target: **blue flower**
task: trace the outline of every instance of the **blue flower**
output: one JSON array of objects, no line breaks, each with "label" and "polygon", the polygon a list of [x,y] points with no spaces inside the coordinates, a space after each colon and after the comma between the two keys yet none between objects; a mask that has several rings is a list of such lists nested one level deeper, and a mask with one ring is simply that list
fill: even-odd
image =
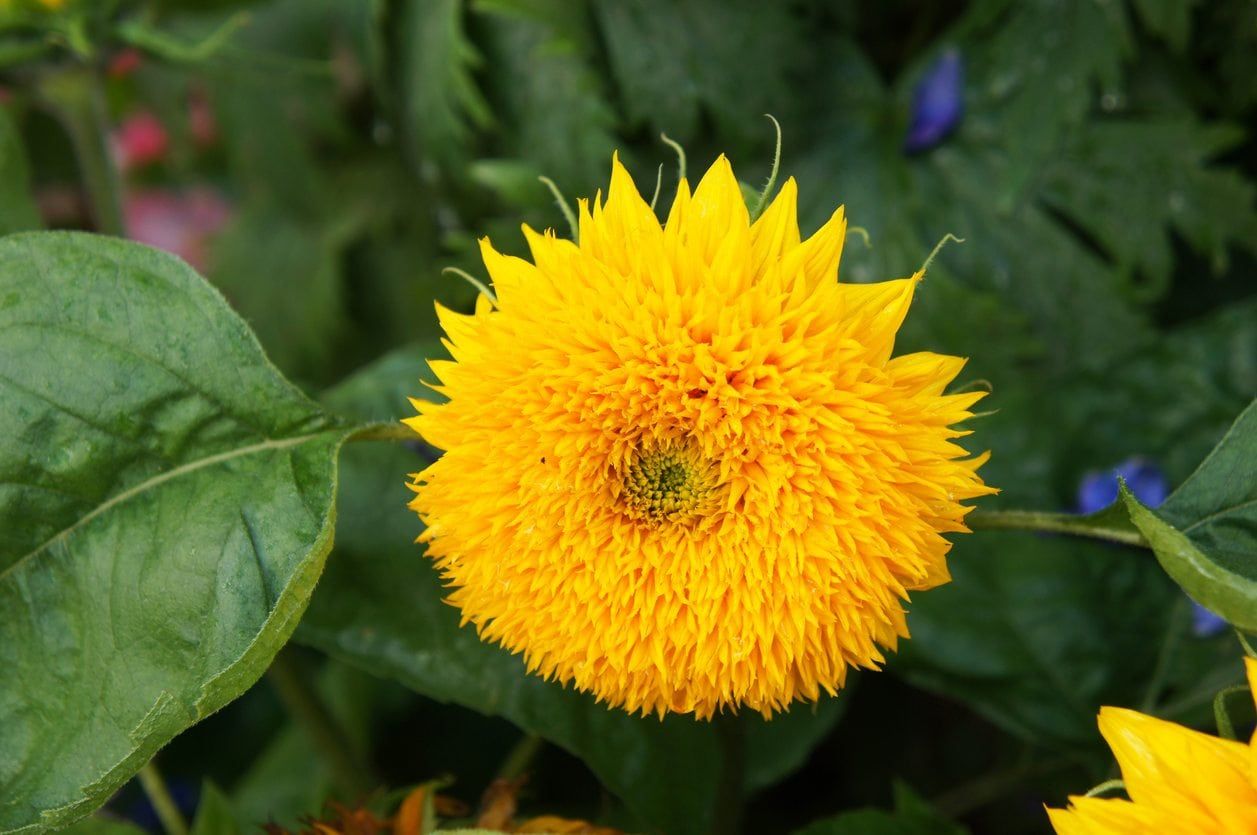
[{"label": "blue flower", "polygon": [[[1169,484],[1161,470],[1148,460],[1136,457],[1127,460],[1108,471],[1094,472],[1087,474],[1080,483],[1077,498],[1077,510],[1085,514],[1094,513],[1107,507],[1117,500],[1119,478],[1125,481],[1128,488],[1137,499],[1148,507],[1156,507],[1163,503],[1169,494]],[[1198,637],[1211,637],[1228,629],[1227,621],[1192,600],[1192,633]]]},{"label": "blue flower", "polygon": [[905,152],[911,154],[923,152],[936,147],[958,126],[963,116],[964,102],[964,68],[960,53],[954,49],[948,49],[941,54],[928,69],[914,90],[913,104],[910,124],[904,145]]},{"label": "blue flower", "polygon": [[1079,486],[1077,498],[1077,508],[1080,513],[1089,514],[1104,509],[1117,500],[1119,478],[1125,481],[1128,488],[1139,501],[1149,507],[1156,507],[1165,501],[1169,493],[1169,484],[1164,474],[1155,464],[1137,457],[1126,460],[1111,470],[1090,473],[1085,476]]},{"label": "blue flower", "polygon": [[1192,633],[1198,637],[1213,637],[1227,630],[1229,626],[1226,620],[1192,600]]}]

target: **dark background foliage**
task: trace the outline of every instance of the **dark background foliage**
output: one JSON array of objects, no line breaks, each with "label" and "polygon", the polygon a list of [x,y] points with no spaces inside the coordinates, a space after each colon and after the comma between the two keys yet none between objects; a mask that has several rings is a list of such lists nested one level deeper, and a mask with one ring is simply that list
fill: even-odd
[{"label": "dark background foliage", "polygon": [[[965,238],[935,260],[899,344],[972,357],[965,378],[992,386],[991,409],[967,442],[995,453],[983,474],[1003,491],[988,507],[1074,510],[1085,477],[1139,457],[1176,485],[1191,472],[1257,390],[1257,149],[1251,133],[1257,100],[1257,6],[1246,0],[982,0],[938,3],[727,0],[169,0],[113,6],[169,40],[111,52],[106,96],[124,166],[129,233],[194,259],[250,324],[279,368],[335,411],[385,420],[402,414],[439,336],[432,302],[467,309],[476,291],[442,268],[478,273],[475,239],[488,234],[503,250],[522,250],[519,225],[564,226],[541,174],[575,197],[603,188],[616,149],[648,194],[661,165],[664,201],[676,183],[676,161],[661,132],[685,145],[692,178],[722,151],[753,189],[767,176],[773,152],[772,112],[784,129],[783,173],[798,177],[805,232],[841,203],[870,240],[849,239],[842,280],[868,282],[912,273],[947,232]],[[1145,552],[1057,537],[1005,533],[956,538],[951,585],[911,601],[911,639],[881,673],[860,675],[842,696],[765,723],[746,716],[745,831],[787,832],[846,811],[815,833],[1046,833],[1043,810],[1113,775],[1093,718],[1100,704],[1127,705],[1206,728],[1214,692],[1241,679],[1233,637],[1193,627],[1191,604]],[[526,733],[543,737],[520,807],[675,835],[705,832],[718,816],[719,739],[691,719],[634,720],[523,674],[521,664],[458,626],[418,548],[402,482],[430,450],[355,447],[344,454],[336,547],[285,663],[299,676],[316,677],[363,763],[359,785],[399,787],[451,773],[450,794],[473,803]],[[178,739],[161,759],[169,780],[193,793],[204,779],[220,786],[247,832],[269,818],[291,822],[332,796],[355,801],[266,683]],[[46,226],[92,228],[54,80],[56,58],[0,69],[0,232]],[[233,19],[240,27],[209,55],[179,53]],[[129,814],[143,805],[130,788],[110,808]]]}]

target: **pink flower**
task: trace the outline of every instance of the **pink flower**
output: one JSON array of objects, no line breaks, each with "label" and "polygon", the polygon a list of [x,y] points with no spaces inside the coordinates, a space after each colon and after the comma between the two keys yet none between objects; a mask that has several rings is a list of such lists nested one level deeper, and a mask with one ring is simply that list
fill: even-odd
[{"label": "pink flower", "polygon": [[164,126],[153,114],[147,111],[140,111],[124,119],[115,130],[112,138],[115,154],[119,168],[125,172],[160,161],[165,157],[169,148],[169,137]]},{"label": "pink flower", "polygon": [[207,267],[210,239],[231,219],[232,207],[216,190],[201,186],[181,191],[170,189],[140,189],[129,191],[124,200],[125,220],[131,239],[176,254],[201,272]]},{"label": "pink flower", "polygon": [[143,61],[143,56],[139,51],[133,48],[127,48],[120,51],[113,56],[108,64],[107,73],[111,78],[125,78],[129,76],[139,68]]}]

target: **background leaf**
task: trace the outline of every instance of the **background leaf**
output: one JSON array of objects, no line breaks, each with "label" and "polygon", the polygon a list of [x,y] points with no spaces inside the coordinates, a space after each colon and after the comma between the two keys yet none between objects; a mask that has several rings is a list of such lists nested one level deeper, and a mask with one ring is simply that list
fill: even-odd
[{"label": "background leaf", "polygon": [[0,534],[0,661],[6,671],[0,690],[0,830],[38,831],[73,821],[99,805],[173,736],[238,696],[260,675],[300,619],[332,541],[337,451],[349,430],[319,410],[273,370],[244,324],[200,277],[173,257],[121,241],[66,233],[29,233],[0,240],[0,340],[7,364],[0,380],[0,421],[16,434],[0,453],[0,516],[9,521]]},{"label": "background leaf", "polygon": [[1257,632],[1257,524],[1257,479],[1253,475],[1257,452],[1257,401],[1241,414],[1239,419],[1197,471],[1175,491],[1157,511],[1147,509],[1124,488],[1123,498],[1134,522],[1151,544],[1164,569],[1194,599],[1241,629]]},{"label": "background leaf", "polygon": [[31,198],[28,165],[21,137],[6,107],[0,106],[0,234],[39,228],[41,224],[36,206]]}]

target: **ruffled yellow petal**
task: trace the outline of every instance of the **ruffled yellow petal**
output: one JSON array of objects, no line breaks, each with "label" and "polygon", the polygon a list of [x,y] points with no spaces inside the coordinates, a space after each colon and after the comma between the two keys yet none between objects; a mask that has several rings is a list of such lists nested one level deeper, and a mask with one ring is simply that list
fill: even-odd
[{"label": "ruffled yellow petal", "polygon": [[943,395],[962,361],[927,353],[891,360],[894,338],[912,299],[913,279],[854,288],[836,281],[846,224],[841,211],[805,242],[797,229],[796,186],[792,179],[753,226],[729,162],[721,157],[692,192],[684,181],[662,226],[616,159],[606,200],[579,201],[579,244],[524,228],[533,263],[481,248],[499,299],[495,310],[483,299],[472,316],[439,310],[452,361],[433,363],[446,403],[419,403],[409,424],[446,454],[412,480],[413,507],[428,525],[421,537],[451,590],[449,600],[483,636],[523,655],[527,667],[633,711],[712,713],[741,705],[766,714],[841,688],[851,667],[877,667],[906,632],[905,595],[947,581],[945,533],[963,531],[964,499],[991,492],[975,473],[985,457],[971,458],[954,441],[977,395]]},{"label": "ruffled yellow petal", "polygon": [[777,196],[751,227],[752,245],[752,259],[749,271],[755,275],[763,275],[773,263],[781,259],[783,255],[799,246],[800,238],[797,216],[797,184],[792,176],[786,180]]}]

